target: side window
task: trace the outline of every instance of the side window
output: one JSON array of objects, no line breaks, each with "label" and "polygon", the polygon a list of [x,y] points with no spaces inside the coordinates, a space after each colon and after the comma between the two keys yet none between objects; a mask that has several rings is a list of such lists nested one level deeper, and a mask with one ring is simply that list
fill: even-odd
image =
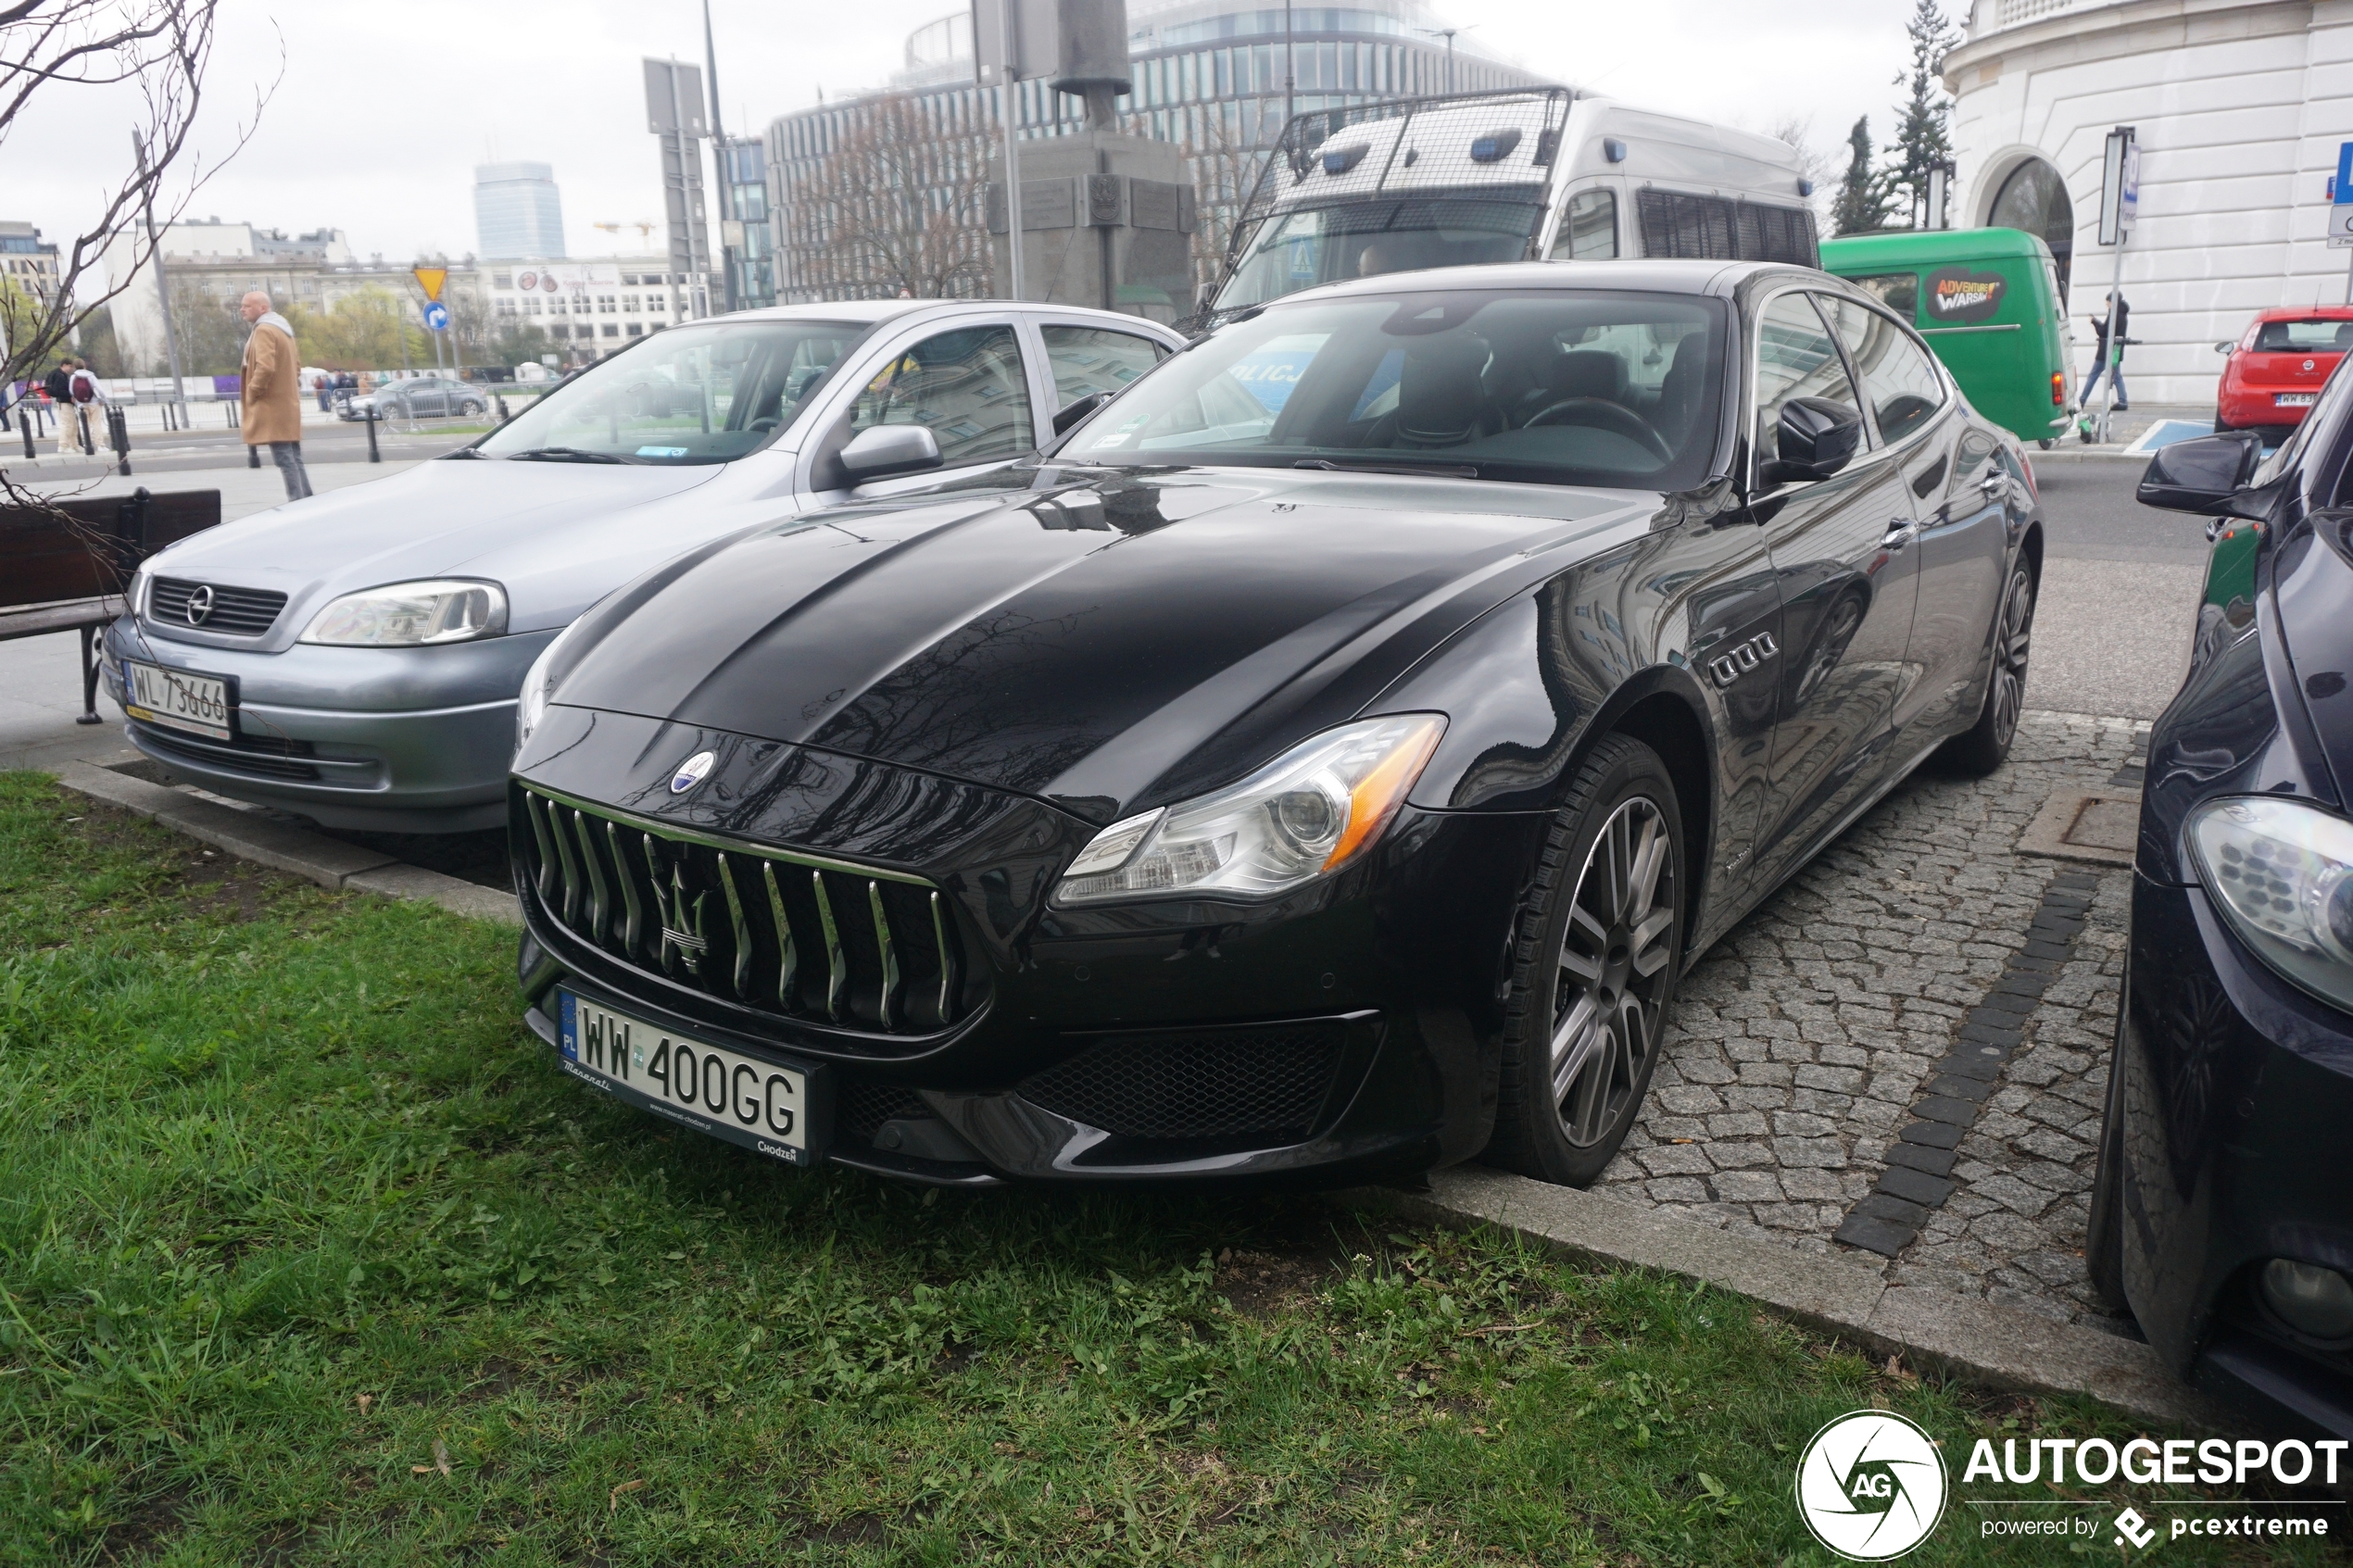
[{"label": "side window", "polygon": [[1943,382],[1930,355],[1907,333],[1885,317],[1853,301],[1825,295],[1818,301],[1837,330],[1856,365],[1884,444],[1894,445],[1929,421],[1945,401]]},{"label": "side window", "polygon": [[1056,390],[1057,409],[1096,393],[1115,393],[1158,364],[1170,352],[1153,340],[1117,331],[1065,325],[1044,324],[1040,329]]},{"label": "side window", "polygon": [[1891,310],[1906,320],[1916,320],[1918,316],[1919,273],[1906,271],[1894,273],[1852,277],[1848,281],[1881,299]]},{"label": "side window", "polygon": [[1829,331],[1804,293],[1791,292],[1770,301],[1759,319],[1755,401],[1758,421],[1756,445],[1759,461],[1778,457],[1778,425],[1781,406],[1792,397],[1815,396],[1860,409],[1856,392]]},{"label": "side window", "polygon": [[1618,255],[1615,194],[1605,189],[1589,189],[1576,193],[1569,200],[1549,257],[1552,260],[1615,258]]},{"label": "side window", "polygon": [[852,432],[885,424],[921,424],[934,431],[946,466],[1014,457],[1033,449],[1035,441],[1023,366],[1013,327],[997,325],[942,332],[904,350],[875,373],[860,392],[852,412]]}]

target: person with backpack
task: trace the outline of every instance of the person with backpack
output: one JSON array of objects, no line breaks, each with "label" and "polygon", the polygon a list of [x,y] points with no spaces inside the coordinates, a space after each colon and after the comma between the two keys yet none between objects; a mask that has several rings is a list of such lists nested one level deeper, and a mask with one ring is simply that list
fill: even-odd
[{"label": "person with backpack", "polygon": [[109,398],[101,382],[88,367],[87,361],[78,359],[69,380],[69,395],[73,416],[82,432],[82,441],[85,451],[94,452],[103,443],[100,439]]},{"label": "person with backpack", "polygon": [[300,450],[302,411],[299,357],[289,321],[272,308],[268,295],[256,290],[244,295],[240,313],[252,326],[245,348],[242,365],[242,433],[248,447],[267,445],[283,478],[289,502],[313,495]]},{"label": "person with backpack", "polygon": [[44,380],[42,387],[48,398],[56,423],[59,456],[76,454],[79,449],[79,434],[73,409],[70,383],[77,362],[71,356],[62,358]]}]

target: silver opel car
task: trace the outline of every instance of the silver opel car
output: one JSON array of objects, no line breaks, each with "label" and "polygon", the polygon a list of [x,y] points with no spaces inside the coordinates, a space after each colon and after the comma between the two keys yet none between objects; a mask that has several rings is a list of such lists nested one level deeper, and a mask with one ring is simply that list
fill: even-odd
[{"label": "silver opel car", "polygon": [[184,540],[150,558],[106,639],[105,681],[139,750],[214,792],[302,813],[327,826],[399,832],[456,832],[502,824],[518,689],[539,651],[588,606],[654,564],[713,538],[847,498],[927,484],[1018,458],[1182,345],[1179,335],[1149,320],[1105,312],[1007,302],[888,301],[776,307],[669,329],[595,365],[476,443],[384,480],[288,504]]}]

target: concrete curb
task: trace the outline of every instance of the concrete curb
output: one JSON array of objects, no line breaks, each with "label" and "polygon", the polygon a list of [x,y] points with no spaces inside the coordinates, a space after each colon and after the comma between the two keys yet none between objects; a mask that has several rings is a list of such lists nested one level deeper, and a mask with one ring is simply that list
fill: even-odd
[{"label": "concrete curb", "polygon": [[1357,1188],[1344,1198],[1411,1220],[1459,1228],[1491,1224],[1557,1251],[1606,1263],[1661,1270],[1743,1295],[1793,1320],[1972,1383],[2009,1391],[2088,1396],[2140,1419],[2208,1430],[2225,1429],[2225,1413],[2174,1378],[2147,1345],[1948,1291],[1887,1284],[1878,1270],[1842,1254],[1809,1254],[1778,1243],[1738,1236],[1593,1194],[1474,1166],[1433,1172],[1428,1193]]},{"label": "concrete curb", "polygon": [[459,914],[520,926],[520,905],[512,894],[401,862],[393,858],[84,762],[73,760],[54,771],[62,786],[161,823],[248,860],[305,878],[331,889],[349,888],[392,897],[427,900]]}]

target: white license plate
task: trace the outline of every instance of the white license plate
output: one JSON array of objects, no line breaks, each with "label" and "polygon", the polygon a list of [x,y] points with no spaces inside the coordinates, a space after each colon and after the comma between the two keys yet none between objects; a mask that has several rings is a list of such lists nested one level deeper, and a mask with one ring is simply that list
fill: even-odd
[{"label": "white license plate", "polygon": [[134,719],[195,733],[224,741],[232,740],[230,704],[226,681],[127,660],[123,664],[126,684],[126,712]]},{"label": "white license plate", "polygon": [[2275,407],[2309,407],[2314,405],[2317,394],[2286,394],[2275,395]]},{"label": "white license plate", "polygon": [[674,1122],[793,1164],[812,1163],[811,1074],[677,1034],[565,991],[560,991],[558,1051],[563,1070],[588,1084]]}]

